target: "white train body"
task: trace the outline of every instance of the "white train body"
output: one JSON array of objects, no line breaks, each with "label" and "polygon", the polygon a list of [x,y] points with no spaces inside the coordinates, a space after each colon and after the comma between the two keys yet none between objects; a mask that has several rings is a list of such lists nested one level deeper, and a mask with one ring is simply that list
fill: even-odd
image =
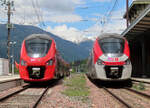
[{"label": "white train body", "polygon": [[110,35],[106,36],[97,38],[95,42],[94,41],[93,49],[88,61],[88,69],[87,76],[91,78],[92,79],[96,79],[112,81],[113,80],[115,81],[128,80],[131,78],[131,74],[132,68],[130,60],[130,53],[128,43],[126,39],[118,36],[113,35]]}]

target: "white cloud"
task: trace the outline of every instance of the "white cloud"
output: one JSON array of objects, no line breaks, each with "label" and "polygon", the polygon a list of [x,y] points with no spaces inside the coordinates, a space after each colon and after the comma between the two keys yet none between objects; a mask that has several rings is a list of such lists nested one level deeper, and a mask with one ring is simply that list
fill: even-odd
[{"label": "white cloud", "polygon": [[[126,27],[125,20],[120,20],[120,19],[122,16],[123,12],[121,11],[116,11],[112,13],[112,17],[111,18],[113,19],[109,19],[110,21],[104,24],[104,26],[101,25],[101,23],[97,23],[93,25],[87,29],[83,31],[81,31],[73,27],[67,27],[67,25],[55,26],[57,27],[51,28],[50,26],[46,28],[46,30],[64,39],[75,42],[80,42],[84,40],[91,39],[93,40],[94,39],[98,36],[102,34],[103,33],[116,33],[120,34],[124,31]],[[96,19],[92,19],[95,20],[96,22]]]},{"label": "white cloud", "polygon": [[105,18],[105,22],[103,26],[101,23],[102,20],[99,20],[99,18],[93,18],[93,22],[94,20],[99,22],[96,23],[96,24],[92,26],[85,30],[86,32],[86,34],[85,35],[89,37],[94,38],[102,34],[103,33],[116,33],[121,34],[126,28],[126,23],[125,18],[123,21],[122,17],[124,13],[124,11],[120,10],[118,11],[114,11],[111,16],[111,18],[107,20]]},{"label": "white cloud", "polygon": [[83,32],[73,27],[68,28],[70,27],[66,27],[68,26],[64,24],[64,25],[57,26],[53,28],[52,29],[49,25],[46,29],[46,31],[50,32],[64,39],[74,42],[78,43],[79,42],[85,39],[86,39],[86,38]]},{"label": "white cloud", "polygon": [[43,18],[47,21],[55,22],[60,23],[64,23],[67,22],[65,23],[70,22],[77,22],[82,20],[81,16],[79,16],[74,14],[71,14],[67,15],[58,15],[45,18]]},{"label": "white cloud", "polygon": [[[43,19],[44,21],[61,22],[75,22],[81,20],[79,19],[83,19],[81,17],[73,13],[76,6],[84,3],[80,0],[25,0],[27,1],[21,0],[14,0],[15,4],[15,11],[13,12],[12,21],[13,23],[26,24],[24,23],[31,24],[37,24],[40,20],[42,23]],[[4,19],[6,19],[7,18],[5,14],[5,17],[0,17]],[[4,9],[4,7],[0,7],[0,10]],[[0,16],[2,16],[3,12],[0,12]],[[6,15],[6,12],[5,13]],[[60,18],[57,18],[58,17]]]}]

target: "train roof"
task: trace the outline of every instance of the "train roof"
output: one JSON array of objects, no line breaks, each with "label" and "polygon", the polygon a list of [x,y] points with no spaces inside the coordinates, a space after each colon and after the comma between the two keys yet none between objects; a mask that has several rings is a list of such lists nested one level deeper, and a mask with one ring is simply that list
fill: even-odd
[{"label": "train roof", "polygon": [[106,33],[104,34],[103,34],[99,36],[98,35],[98,39],[102,39],[111,37],[118,38],[123,38],[120,34],[114,33]]},{"label": "train roof", "polygon": [[45,34],[32,34],[28,36],[23,40],[28,40],[36,38],[40,38],[49,40],[53,40],[52,39],[49,35]]}]

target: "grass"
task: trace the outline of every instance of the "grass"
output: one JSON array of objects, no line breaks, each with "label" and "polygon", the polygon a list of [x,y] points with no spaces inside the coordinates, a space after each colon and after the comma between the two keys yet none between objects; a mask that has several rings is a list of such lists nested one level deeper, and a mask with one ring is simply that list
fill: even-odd
[{"label": "grass", "polygon": [[133,89],[140,90],[145,90],[145,85],[144,84],[140,82],[141,83],[135,84],[133,85]]},{"label": "grass", "polygon": [[66,88],[62,93],[66,95],[66,96],[73,97],[78,97],[83,101],[87,100],[89,98],[87,98],[89,95],[89,89],[86,85],[86,80],[84,74],[73,74],[72,73],[71,78],[65,79],[64,84],[66,87]]}]

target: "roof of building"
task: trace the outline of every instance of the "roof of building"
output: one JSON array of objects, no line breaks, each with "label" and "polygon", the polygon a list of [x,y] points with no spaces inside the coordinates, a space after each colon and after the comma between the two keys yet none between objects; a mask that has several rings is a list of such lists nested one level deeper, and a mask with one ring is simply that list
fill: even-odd
[{"label": "roof of building", "polygon": [[150,29],[150,4],[146,9],[141,12],[140,14],[133,22],[121,35],[127,37],[131,39],[132,38],[135,36],[142,34],[144,32],[145,32]]},{"label": "roof of building", "polygon": [[[130,6],[129,9],[129,14],[132,10],[133,11],[137,9],[137,5],[138,5],[142,4],[140,5],[146,4],[150,4],[150,0],[134,0]],[[123,17],[126,18],[126,12]]]}]

